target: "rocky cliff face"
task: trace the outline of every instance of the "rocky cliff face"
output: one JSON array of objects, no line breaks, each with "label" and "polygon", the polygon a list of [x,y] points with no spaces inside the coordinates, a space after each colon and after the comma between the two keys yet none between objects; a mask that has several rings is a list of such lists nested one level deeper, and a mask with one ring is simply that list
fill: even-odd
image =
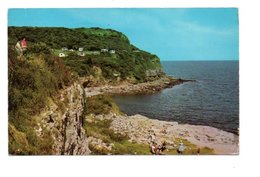
[{"label": "rocky cliff face", "polygon": [[157,69],[152,69],[146,70],[146,77],[154,77],[159,76],[163,73],[161,68],[155,68]]},{"label": "rocky cliff face", "polygon": [[45,110],[38,118],[38,126],[36,127],[36,131],[38,136],[43,136],[44,129],[48,131],[54,140],[53,145],[53,154],[62,155],[83,155],[90,154],[90,149],[89,151],[87,137],[85,131],[83,127],[84,108],[85,102],[84,95],[84,91],[79,84],[76,83],[71,86],[62,92],[58,101],[49,100],[49,103]]}]

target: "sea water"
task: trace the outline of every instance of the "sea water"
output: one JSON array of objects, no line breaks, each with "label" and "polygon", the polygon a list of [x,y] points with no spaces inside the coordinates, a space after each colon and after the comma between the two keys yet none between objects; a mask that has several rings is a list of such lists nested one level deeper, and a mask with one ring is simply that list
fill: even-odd
[{"label": "sea water", "polygon": [[120,96],[113,96],[122,111],[129,115],[141,114],[153,119],[172,121],[176,121],[179,123],[185,123],[199,125],[206,125],[215,127],[229,132],[238,133],[239,121],[239,61],[166,61],[162,63],[164,72],[176,78],[189,79],[193,79],[197,82],[187,82],[183,84],[175,86],[171,88],[165,89],[160,92],[150,95]]}]

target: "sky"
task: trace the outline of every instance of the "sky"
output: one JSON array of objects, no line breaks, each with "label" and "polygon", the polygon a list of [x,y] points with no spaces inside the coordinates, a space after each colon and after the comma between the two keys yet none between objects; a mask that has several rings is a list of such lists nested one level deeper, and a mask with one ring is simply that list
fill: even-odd
[{"label": "sky", "polygon": [[162,60],[239,60],[239,40],[238,17],[238,8],[146,8],[108,8],[62,9],[55,8],[35,9],[9,9],[8,14],[8,26],[28,26],[51,27],[66,27],[70,28],[85,27],[97,27],[114,29],[123,33],[129,38],[130,42],[139,48],[157,55]]}]

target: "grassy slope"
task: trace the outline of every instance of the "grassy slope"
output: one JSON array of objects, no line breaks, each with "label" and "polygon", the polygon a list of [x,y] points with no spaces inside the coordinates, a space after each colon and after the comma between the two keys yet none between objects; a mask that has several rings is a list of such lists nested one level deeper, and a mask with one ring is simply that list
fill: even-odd
[{"label": "grassy slope", "polygon": [[[24,27],[8,27],[9,39],[9,44],[14,46],[18,38],[26,37],[28,44],[28,52],[39,53],[39,49],[49,48],[53,50],[54,54],[57,55],[59,50],[63,47],[71,48],[76,50],[80,47],[83,47],[85,51],[92,51],[90,50],[99,51],[103,48],[112,49],[116,50],[116,54],[102,53],[99,55],[87,55],[84,57],[77,56],[76,52],[70,52],[69,57],[63,58],[66,65],[70,67],[77,75],[84,76],[93,75],[92,68],[96,66],[101,68],[103,77],[109,80],[115,80],[114,73],[120,73],[120,77],[123,79],[129,78],[134,78],[138,82],[146,81],[145,71],[151,69],[161,69],[160,59],[157,56],[141,50],[131,44],[126,36],[120,32],[111,29],[89,28],[78,28],[74,29],[62,28]],[[133,52],[137,50],[140,52]]]}]

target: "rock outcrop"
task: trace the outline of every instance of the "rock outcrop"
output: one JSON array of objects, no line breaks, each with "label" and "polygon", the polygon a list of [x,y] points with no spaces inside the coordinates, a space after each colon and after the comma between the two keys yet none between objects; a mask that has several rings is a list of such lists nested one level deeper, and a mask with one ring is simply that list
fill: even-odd
[{"label": "rock outcrop", "polygon": [[121,82],[120,84],[116,85],[110,85],[108,84],[103,86],[93,87],[89,87],[85,88],[87,98],[96,95],[107,93],[111,94],[128,95],[150,94],[151,94],[162,90],[164,90],[162,89],[173,87],[174,85],[178,85],[187,82],[193,82],[196,80],[191,80],[175,79],[171,77],[166,76],[155,80],[147,82],[137,84],[133,84],[128,82]]},{"label": "rock outcrop", "polygon": [[154,77],[162,75],[162,73],[163,73],[161,68],[156,68],[158,69],[152,69],[146,70],[146,71],[145,74],[146,72],[146,77]]},{"label": "rock outcrop", "polygon": [[49,103],[45,111],[42,112],[40,116],[37,116],[38,122],[38,126],[36,127],[36,131],[38,136],[43,136],[44,129],[45,130],[50,133],[54,141],[53,146],[53,154],[60,155],[85,155],[90,154],[91,151],[89,150],[87,138],[85,131],[83,127],[84,115],[84,108],[85,102],[84,95],[84,91],[79,84],[75,83],[63,91],[62,92],[59,99],[54,102],[53,100],[49,100]]}]

